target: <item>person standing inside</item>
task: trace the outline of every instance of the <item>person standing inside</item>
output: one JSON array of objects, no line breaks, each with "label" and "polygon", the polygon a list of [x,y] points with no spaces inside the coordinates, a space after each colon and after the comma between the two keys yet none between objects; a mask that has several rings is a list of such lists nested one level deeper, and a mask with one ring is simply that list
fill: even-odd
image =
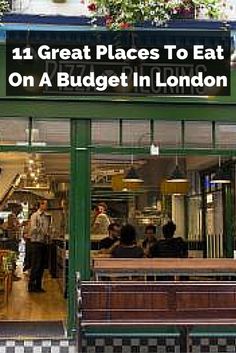
[{"label": "person standing inside", "polygon": [[31,250],[31,269],[28,286],[28,292],[46,292],[42,287],[42,282],[45,264],[45,255],[47,251],[46,247],[48,242],[49,234],[50,218],[48,214],[46,213],[47,209],[47,200],[41,200],[39,203],[39,207],[37,211],[32,214],[30,221]]},{"label": "person standing inside", "polygon": [[107,205],[104,203],[102,202],[98,204],[96,208],[94,220],[92,226],[92,234],[108,235],[108,228],[111,222],[107,214]]}]

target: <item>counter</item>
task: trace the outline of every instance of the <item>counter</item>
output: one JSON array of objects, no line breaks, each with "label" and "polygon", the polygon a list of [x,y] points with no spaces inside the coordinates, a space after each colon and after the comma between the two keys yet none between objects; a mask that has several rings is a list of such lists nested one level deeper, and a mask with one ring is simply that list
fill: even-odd
[{"label": "counter", "polygon": [[53,278],[57,278],[58,280],[59,286],[65,298],[67,297],[67,293],[68,273],[68,240],[66,240],[62,238],[58,238],[56,239],[52,239],[51,243],[49,247],[49,270]]}]

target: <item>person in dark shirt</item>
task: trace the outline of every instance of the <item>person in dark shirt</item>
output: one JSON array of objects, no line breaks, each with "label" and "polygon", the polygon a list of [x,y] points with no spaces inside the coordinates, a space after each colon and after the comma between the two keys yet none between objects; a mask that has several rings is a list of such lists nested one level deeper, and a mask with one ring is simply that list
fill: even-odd
[{"label": "person in dark shirt", "polygon": [[152,224],[150,224],[146,226],[145,231],[145,237],[142,243],[142,247],[146,256],[148,257],[150,256],[149,253],[150,249],[157,241],[156,236],[155,238],[156,232],[156,227]]},{"label": "person in dark shirt", "polygon": [[181,237],[174,237],[174,234],[176,230],[176,225],[171,221],[168,222],[168,223],[164,225],[162,229],[164,238],[160,240],[150,248],[150,255],[151,257],[164,258],[179,258],[177,257],[183,258],[188,256],[187,244],[186,243]]},{"label": "person in dark shirt", "polygon": [[114,247],[111,253],[111,256],[117,258],[140,258],[144,256],[144,252],[142,248],[136,244],[136,231],[135,229],[132,225],[128,224],[121,228],[120,237],[120,243]]},{"label": "person in dark shirt", "polygon": [[109,249],[113,244],[119,240],[120,230],[120,225],[117,223],[111,223],[108,227],[108,231],[109,235],[101,240],[99,244],[99,249]]}]

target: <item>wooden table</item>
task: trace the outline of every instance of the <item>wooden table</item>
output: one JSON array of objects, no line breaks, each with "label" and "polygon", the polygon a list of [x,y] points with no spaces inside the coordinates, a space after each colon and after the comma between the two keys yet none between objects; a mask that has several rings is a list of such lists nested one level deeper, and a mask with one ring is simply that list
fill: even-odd
[{"label": "wooden table", "polygon": [[160,259],[155,258],[155,259],[142,258],[138,259],[120,259],[94,257],[93,262],[94,280],[98,280],[102,277],[124,277],[143,276],[145,280],[149,276],[223,276],[236,276],[236,260],[223,258],[221,259],[205,259],[199,258],[177,259],[170,258]]}]

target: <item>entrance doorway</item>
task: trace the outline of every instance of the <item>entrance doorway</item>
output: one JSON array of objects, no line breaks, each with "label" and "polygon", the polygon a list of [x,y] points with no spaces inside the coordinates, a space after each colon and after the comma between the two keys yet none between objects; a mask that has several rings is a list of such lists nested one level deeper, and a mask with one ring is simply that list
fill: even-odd
[{"label": "entrance doorway", "polygon": [[[6,152],[0,154],[1,164],[0,215],[1,224],[0,249],[4,254],[1,258],[4,262],[4,271],[8,272],[8,296],[4,298],[6,287],[0,291],[2,298],[0,309],[0,320],[19,321],[66,321],[67,315],[67,299],[68,295],[67,288],[69,249],[69,232],[68,228],[69,210],[69,181],[70,159],[68,154]],[[43,288],[47,291],[44,293],[28,292],[28,284],[32,261],[30,221],[31,216],[37,209],[37,204],[42,200],[47,200],[48,208],[46,212],[50,220],[49,231],[49,236],[47,241],[45,259],[45,268],[43,278]],[[14,226],[10,222],[14,216]]]}]

